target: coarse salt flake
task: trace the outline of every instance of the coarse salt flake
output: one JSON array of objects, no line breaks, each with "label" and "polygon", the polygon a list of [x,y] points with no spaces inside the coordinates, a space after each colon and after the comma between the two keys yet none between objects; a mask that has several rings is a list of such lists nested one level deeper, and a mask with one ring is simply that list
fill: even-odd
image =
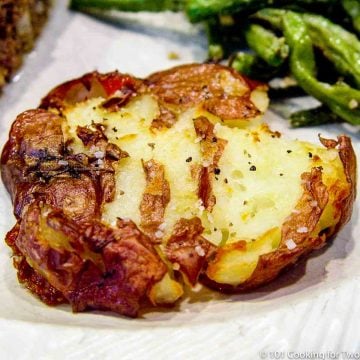
[{"label": "coarse salt flake", "polygon": [[219,129],[221,127],[220,123],[216,123],[214,126],[214,129],[213,130],[215,134]]},{"label": "coarse salt flake", "polygon": [[285,241],[285,243],[288,249],[291,250],[295,249],[297,245],[296,244],[293,240],[294,239],[289,239]]},{"label": "coarse salt flake", "polygon": [[313,207],[317,207],[318,206],[318,202],[315,200],[314,200],[310,202],[310,206]]},{"label": "coarse salt flake", "polygon": [[202,199],[198,199],[195,204],[195,207],[199,208],[199,207],[203,205],[203,203]]},{"label": "coarse salt flake", "polygon": [[177,263],[173,263],[173,269],[176,270],[180,270],[180,265]]},{"label": "coarse salt flake", "polygon": [[164,222],[160,224],[158,228],[160,231],[166,230],[165,229],[167,226],[168,225]]},{"label": "coarse salt flake", "polygon": [[199,245],[198,244],[195,248],[196,253],[201,257],[205,256],[205,252],[203,248]]},{"label": "coarse salt flake", "polygon": [[305,227],[300,227],[297,229],[297,233],[307,233],[309,231],[307,227],[303,226]]},{"label": "coarse salt flake", "polygon": [[161,230],[159,230],[155,232],[155,237],[158,238],[162,238],[164,234]]},{"label": "coarse salt flake", "polygon": [[121,97],[125,94],[120,90],[119,89],[117,90],[113,93],[113,97]]},{"label": "coarse salt flake", "polygon": [[68,161],[64,160],[59,160],[58,163],[59,165],[66,166],[68,165]]},{"label": "coarse salt flake", "polygon": [[95,158],[100,159],[104,158],[104,154],[105,155],[103,151],[95,151],[94,154]]}]

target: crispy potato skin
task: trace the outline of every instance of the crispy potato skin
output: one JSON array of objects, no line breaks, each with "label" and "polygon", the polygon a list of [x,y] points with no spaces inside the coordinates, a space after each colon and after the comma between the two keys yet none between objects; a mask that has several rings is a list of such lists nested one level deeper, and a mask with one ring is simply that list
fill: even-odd
[{"label": "crispy potato skin", "polygon": [[168,182],[165,177],[164,167],[153,160],[143,162],[143,167],[147,183],[140,206],[141,220],[141,226],[154,243],[161,243],[161,236],[156,237],[156,232],[159,227],[164,221],[164,214],[166,207],[170,200],[170,187]]},{"label": "crispy potato skin", "polygon": [[[112,201],[114,194],[114,181],[112,164],[128,155],[113,144],[109,144],[101,128],[85,133],[79,129],[84,145],[89,147],[95,145],[104,153],[102,170],[98,170],[96,166],[97,159],[83,154],[71,154],[67,149],[62,132],[62,117],[43,109],[26,111],[18,117],[11,128],[9,139],[4,148],[1,159],[3,180],[13,200],[15,213],[18,222],[6,238],[18,258],[15,264],[18,270],[19,280],[49,305],[67,301],[72,304],[74,311],[81,311],[88,308],[112,310],[128,316],[136,316],[141,302],[155,282],[160,281],[166,271],[166,267],[154,249],[148,238],[132,224],[119,221],[116,229],[110,229],[99,222],[102,207],[105,202]],[[106,91],[113,93],[118,85],[128,84],[129,78],[121,79],[116,72],[116,77],[90,75],[82,78],[81,83],[89,79],[95,81],[96,87],[104,80],[111,81]],[[61,108],[61,101],[70,101],[67,97],[62,98],[64,89],[60,86],[46,101]],[[73,91],[73,85],[77,86],[77,80],[65,86]],[[55,236],[55,240],[49,241],[51,236]],[[76,99],[83,100],[81,94]]]},{"label": "crispy potato skin", "polygon": [[251,92],[254,88],[261,87],[265,87],[265,85],[251,81],[240,75],[232,69],[220,65],[210,64],[190,64],[173,68],[169,70],[156,73],[150,76],[146,82],[151,92],[158,96],[161,103],[169,105],[175,105],[181,108],[186,108],[197,104],[202,103],[203,108],[213,114],[225,119],[248,119],[253,118],[260,114],[259,110],[253,104],[250,99]]},{"label": "crispy potato skin", "polygon": [[211,211],[216,203],[216,198],[212,190],[214,178],[214,172],[222,155],[227,142],[226,140],[217,137],[214,132],[214,126],[206,117],[199,117],[193,120],[196,133],[201,139],[200,143],[202,155],[205,160],[208,164],[208,166],[202,166],[200,170],[199,181],[198,196],[207,210]]},{"label": "crispy potato skin", "polygon": [[[159,101],[159,116],[152,121],[151,128],[155,131],[172,127],[176,121],[176,112],[198,105],[208,112],[225,119],[251,119],[261,113],[250,100],[251,90],[265,88],[263,84],[254,82],[223,66],[190,64],[154,74],[144,80],[115,72],[107,74],[91,73],[58,86],[43,99],[39,108],[21,113],[13,124],[1,157],[2,179],[12,198],[17,223],[7,235],[6,242],[13,249],[19,281],[49,305],[70,302],[75,312],[90,309],[109,310],[135,318],[145,298],[155,299],[154,287],[170,274],[167,266],[175,264],[191,286],[199,281],[210,287],[223,292],[236,292],[249,290],[271,281],[284,269],[312,250],[323,246],[329,237],[335,235],[350,218],[356,193],[356,158],[349,138],[341,136],[336,140],[319,139],[326,148],[338,148],[349,188],[338,190],[334,206],[338,221],[333,227],[316,234],[316,227],[329,199],[329,191],[323,182],[321,169],[315,167],[309,172],[302,174],[303,194],[296,207],[301,213],[292,213],[282,225],[280,244],[276,250],[260,256],[254,272],[246,281],[237,286],[217,282],[213,280],[223,258],[234,250],[246,251],[246,241],[241,241],[218,248],[206,240],[200,218],[179,219],[164,247],[165,260],[158,253],[156,231],[163,222],[165,209],[172,195],[162,165],[154,161],[142,162],[147,184],[140,208],[143,232],[130,220],[119,219],[115,225],[110,226],[101,222],[101,215],[105,204],[112,201],[115,195],[115,164],[129,155],[114,144],[109,142],[101,125],[94,124],[93,128],[78,127],[77,135],[87,150],[95,147],[104,154],[101,170],[97,166],[97,158],[91,155],[72,153],[64,139],[62,111],[68,106],[99,96],[105,99],[101,106],[109,111],[117,111],[136,95],[149,93]],[[198,197],[210,213],[216,202],[212,187],[214,173],[227,142],[214,134],[214,126],[205,118],[199,117],[193,121],[196,133],[201,139],[201,153],[210,165],[193,171],[199,182]],[[182,294],[181,286],[169,278],[176,290],[175,300]],[[290,238],[297,246],[290,251],[286,243]],[[298,232],[299,227],[308,229],[306,233]]]},{"label": "crispy potato skin", "polygon": [[[74,311],[82,311],[88,309],[98,309],[111,310],[132,317],[136,317],[141,301],[154,283],[162,279],[166,271],[166,267],[160,259],[146,236],[139,231],[131,221],[124,221],[119,219],[116,228],[110,228],[96,220],[80,224],[75,222],[64,216],[62,212],[42,207],[41,203],[35,202],[30,204],[22,219],[17,237],[16,244],[27,260],[38,272],[47,278],[48,282],[62,293],[72,306]],[[59,239],[66,239],[60,243]],[[55,246],[52,242],[58,242]]]},{"label": "crispy potato skin", "polygon": [[356,156],[352,146],[350,138],[346,136],[338,136],[339,154],[342,162],[344,166],[344,170],[347,178],[347,180],[350,185],[350,193],[345,197],[343,201],[337,204],[338,210],[341,214],[341,217],[336,229],[334,230],[337,232],[350,220],[353,209],[354,202],[356,197],[357,171],[357,167]]},{"label": "crispy potato skin", "polygon": [[[123,100],[123,104],[142,87],[142,81],[131,76],[114,72],[106,74],[101,74],[97,72],[92,72],[80,78],[66,82],[52,90],[47,96],[42,99],[40,107],[44,109],[55,108],[61,110],[64,106],[74,104],[91,98],[100,97],[107,98],[117,92],[118,90],[121,94],[115,98],[119,101],[119,96]],[[112,99],[113,103],[105,105],[109,107],[117,104]]]},{"label": "crispy potato skin", "polygon": [[201,220],[197,217],[192,219],[180,219],[176,224],[173,232],[167,243],[165,251],[168,258],[171,262],[179,265],[180,269],[185,275],[190,284],[194,286],[202,269],[206,263],[208,258],[212,254],[216,247],[209,242],[201,235],[204,229],[201,224]]}]

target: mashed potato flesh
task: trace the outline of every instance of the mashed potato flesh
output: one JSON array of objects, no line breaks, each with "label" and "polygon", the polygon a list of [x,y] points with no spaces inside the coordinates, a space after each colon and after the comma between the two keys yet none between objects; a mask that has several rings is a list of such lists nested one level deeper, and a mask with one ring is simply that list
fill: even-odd
[{"label": "mashed potato flesh", "polygon": [[[101,107],[102,99],[92,99],[68,108],[64,114],[68,120],[64,130],[68,137],[75,139],[71,146],[75,152],[89,152],[97,149],[85,149],[81,141],[76,135],[76,126],[89,126],[93,123],[102,123],[106,129],[105,133],[110,141],[129,153],[130,157],[119,161],[116,167],[116,196],[113,202],[106,204],[102,215],[105,222],[113,224],[117,217],[132,219],[140,228],[141,216],[139,208],[146,184],[142,161],[153,159],[164,165],[166,178],[170,185],[170,201],[166,208],[163,224],[160,229],[165,240],[170,236],[174,225],[181,217],[185,218],[200,217],[205,228],[204,236],[214,244],[229,243],[241,240],[252,241],[271,229],[281,225],[294,208],[302,193],[301,174],[310,170],[320,158],[325,176],[340,165],[337,150],[328,150],[303,142],[296,142],[280,138],[263,125],[243,128],[228,127],[220,119],[196,109],[189,109],[179,115],[177,121],[172,127],[159,130],[151,129],[151,123],[159,114],[158,103],[152,95],[139,95],[118,112],[109,112]],[[193,119],[200,115],[208,117],[211,122],[215,123],[215,133],[217,137],[226,140],[227,144],[219,162],[213,185],[213,192],[216,198],[216,204],[211,213],[204,209],[198,197],[198,181],[193,175],[194,166],[203,165],[199,139],[195,131]]]}]

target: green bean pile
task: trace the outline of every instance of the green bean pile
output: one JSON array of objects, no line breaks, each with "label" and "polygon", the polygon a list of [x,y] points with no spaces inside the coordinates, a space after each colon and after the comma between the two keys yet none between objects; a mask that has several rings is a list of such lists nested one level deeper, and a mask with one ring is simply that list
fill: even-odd
[{"label": "green bean pile", "polygon": [[[231,66],[241,73],[254,79],[269,81],[274,78],[293,78],[295,87],[319,100],[322,104],[318,108],[301,111],[291,114],[291,124],[296,127],[339,121],[345,121],[355,125],[360,125],[360,43],[359,39],[360,29],[360,0],[142,0],[71,0],[71,7],[76,10],[99,9],[116,9],[122,11],[184,11],[191,22],[205,22],[209,41],[209,61],[217,62],[228,58]],[[281,92],[272,91],[271,94],[288,96],[294,89],[289,88]]]}]

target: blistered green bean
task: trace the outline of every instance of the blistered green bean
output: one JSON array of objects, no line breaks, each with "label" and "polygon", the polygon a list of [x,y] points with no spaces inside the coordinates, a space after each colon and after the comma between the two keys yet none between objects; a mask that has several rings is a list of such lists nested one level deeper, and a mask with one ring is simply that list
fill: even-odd
[{"label": "blistered green bean", "polygon": [[318,81],[316,78],[316,67],[312,41],[309,35],[306,24],[301,15],[297,14],[293,12],[287,11],[284,16],[283,21],[284,32],[286,40],[289,45],[291,50],[290,63],[291,72],[301,87],[309,94],[313,96],[326,105],[336,114],[344,120],[356,125],[360,125],[360,91],[352,88],[346,84],[342,82],[332,85]]},{"label": "blistered green bean", "polygon": [[293,127],[317,126],[329,123],[340,122],[341,118],[330,110],[327,106],[320,106],[316,108],[298,111],[290,115],[290,122]]},{"label": "blistered green bean", "polygon": [[245,36],[248,46],[262,59],[267,63],[272,66],[276,67],[282,65],[287,58],[289,54],[289,48],[285,41],[284,37],[278,37],[271,31],[266,29],[262,26],[257,24],[252,24],[245,30]]}]

